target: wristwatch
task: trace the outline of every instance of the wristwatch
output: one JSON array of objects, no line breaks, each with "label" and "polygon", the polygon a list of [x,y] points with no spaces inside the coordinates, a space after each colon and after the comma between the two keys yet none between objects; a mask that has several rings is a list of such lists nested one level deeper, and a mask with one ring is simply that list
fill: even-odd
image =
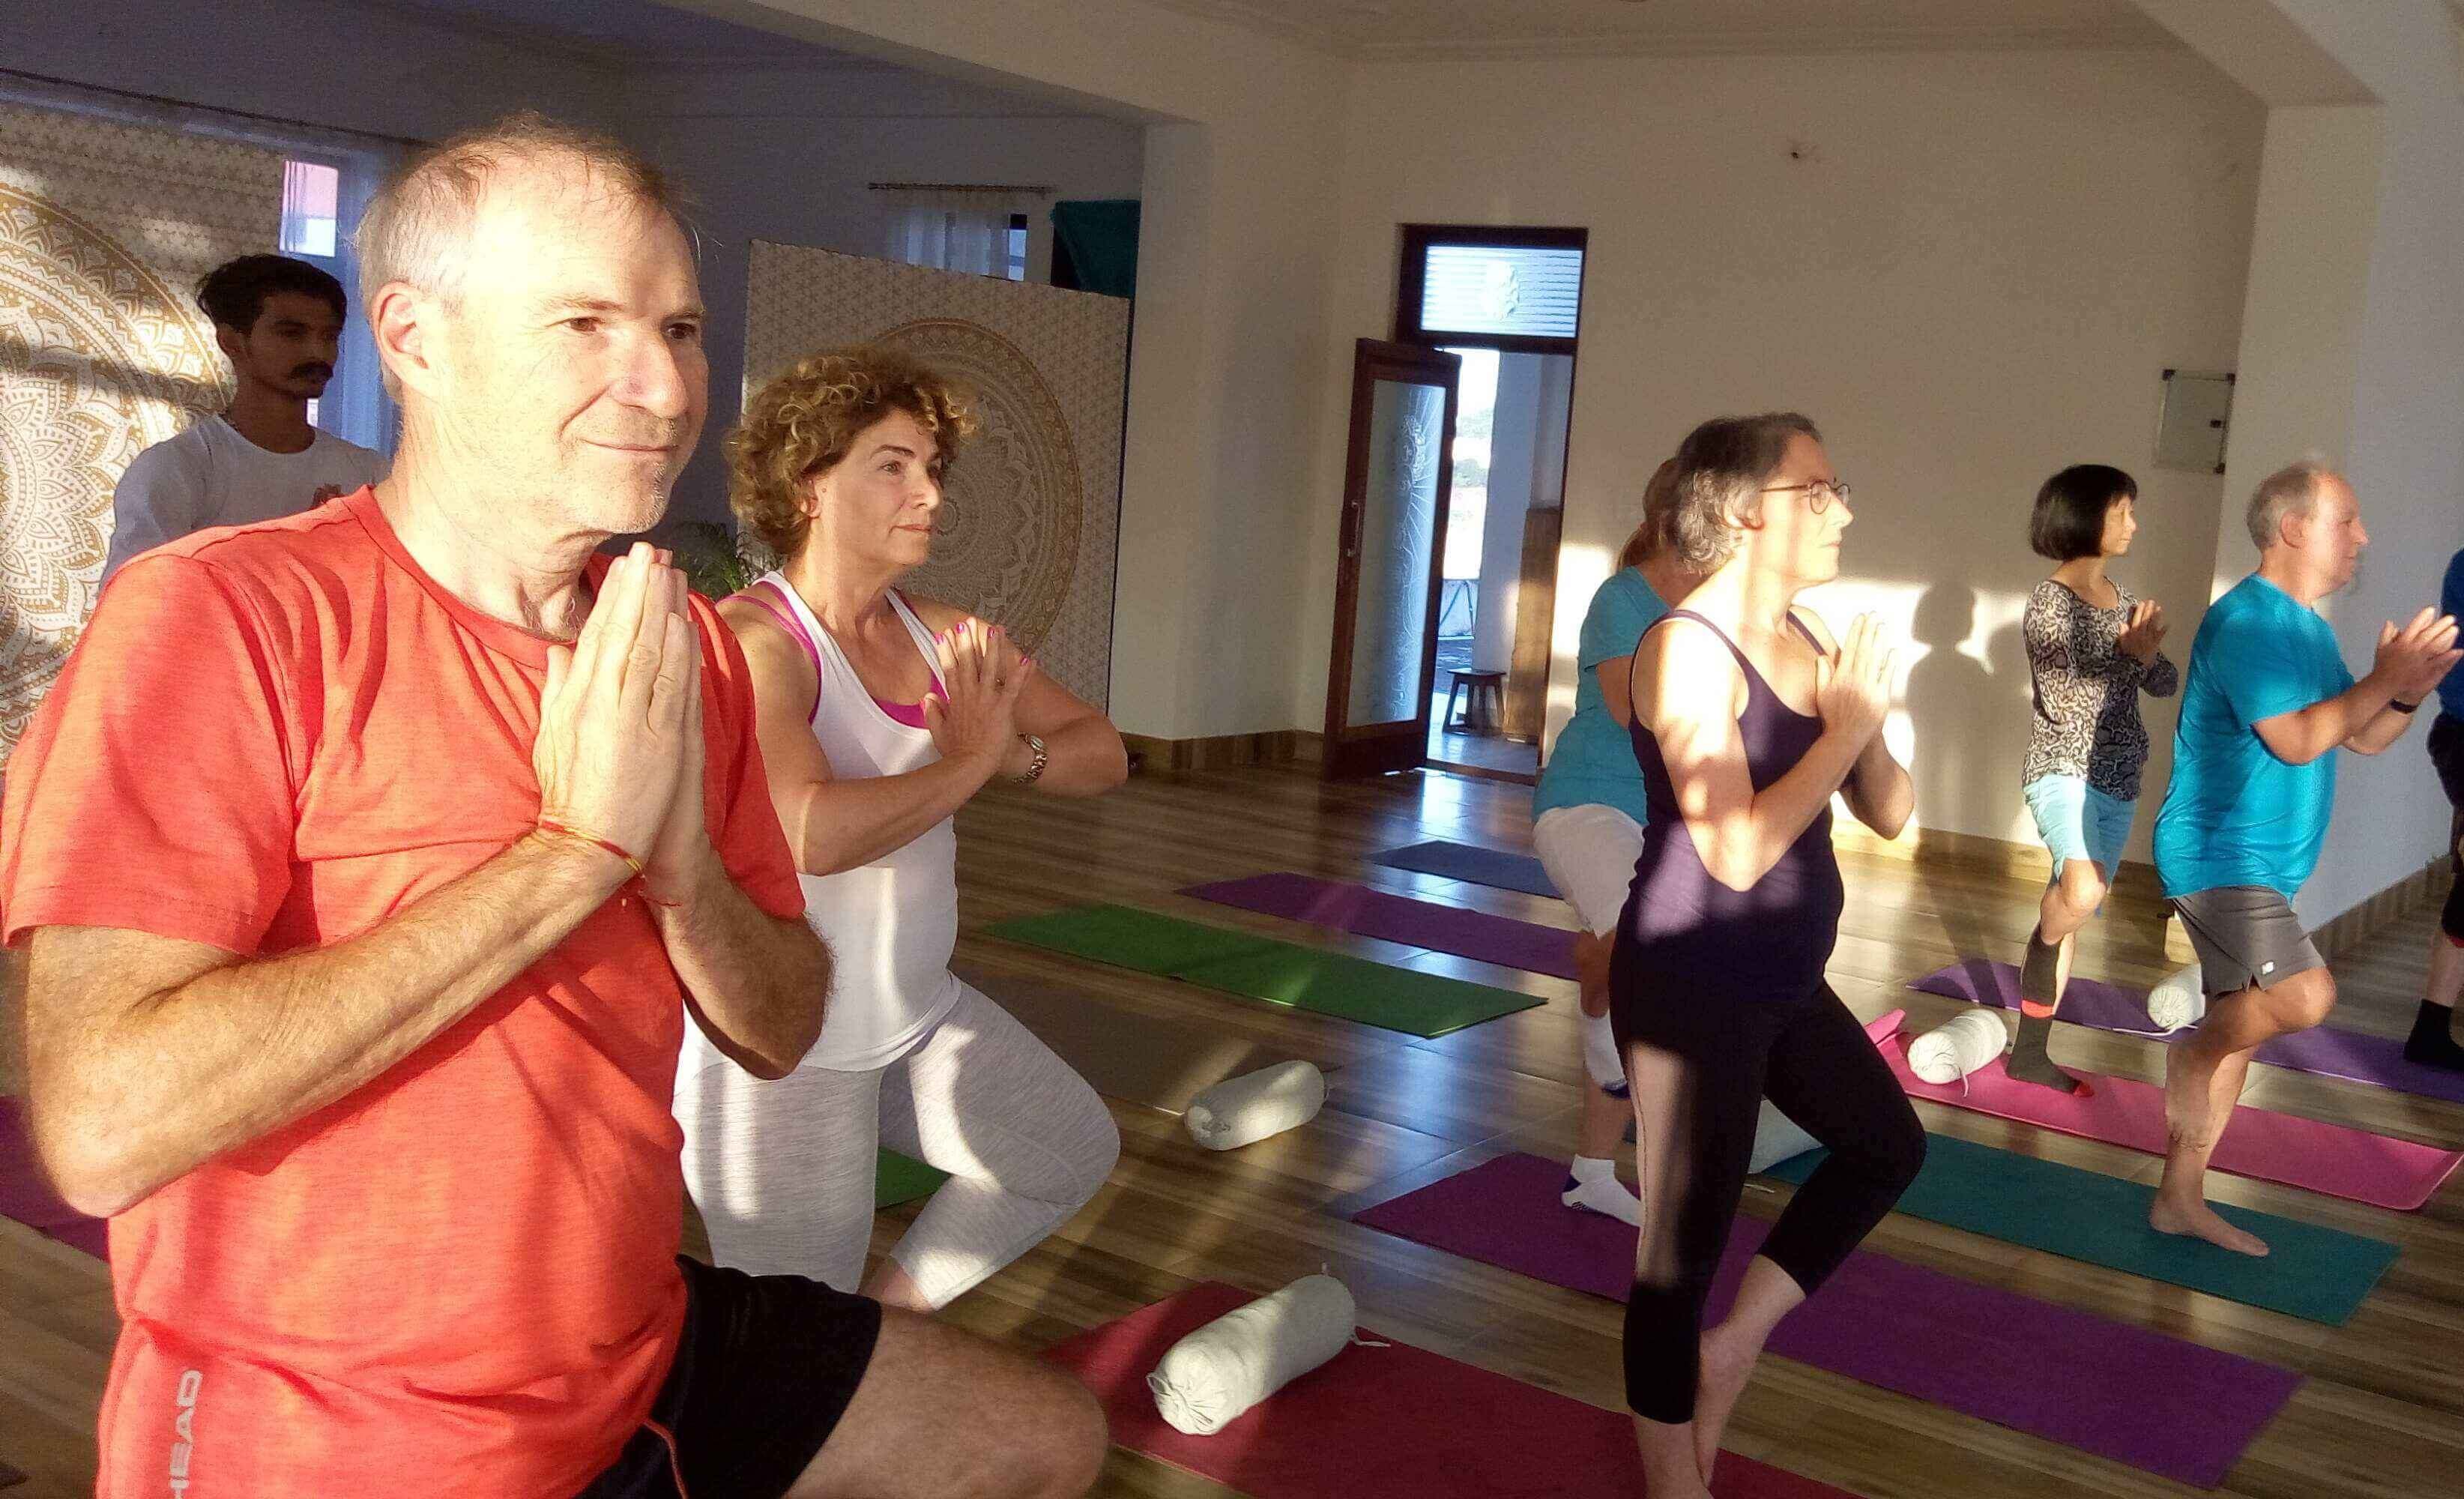
[{"label": "wristwatch", "polygon": [[2409,715],[2416,713],[2422,705],[2421,700],[2409,703],[2399,699],[2391,698],[2388,706],[2401,713]]},{"label": "wristwatch", "polygon": [[1031,784],[1039,779],[1045,769],[1048,762],[1047,747],[1039,736],[1023,733],[1020,737],[1031,751],[1031,762],[1027,769],[1013,779],[1013,784],[1023,786]]}]

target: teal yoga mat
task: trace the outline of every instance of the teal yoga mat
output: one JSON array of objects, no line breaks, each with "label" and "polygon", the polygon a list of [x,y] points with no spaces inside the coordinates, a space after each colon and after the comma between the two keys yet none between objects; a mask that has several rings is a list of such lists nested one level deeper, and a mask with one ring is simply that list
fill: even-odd
[{"label": "teal yoga mat", "polygon": [[986,935],[1186,981],[1209,988],[1422,1037],[1436,1037],[1544,1003],[1529,995],[1213,927],[1127,907],[1095,905],[1015,919],[987,928]]},{"label": "teal yoga mat", "polygon": [[[2395,1245],[2257,1211],[2219,1204],[2220,1215],[2268,1242],[2272,1253],[2259,1260],[2188,1238],[2159,1234],[2145,1224],[2151,1186],[1940,1135],[1930,1135],[1925,1166],[1895,1210],[1980,1235],[2329,1325],[2345,1324],[2400,1252]],[[1767,1176],[1800,1184],[1825,1155],[1815,1150],[1780,1162]]]}]

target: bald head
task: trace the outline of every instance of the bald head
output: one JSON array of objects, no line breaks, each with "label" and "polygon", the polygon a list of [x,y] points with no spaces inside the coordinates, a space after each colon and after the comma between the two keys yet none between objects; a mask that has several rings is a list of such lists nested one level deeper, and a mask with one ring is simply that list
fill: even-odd
[{"label": "bald head", "polygon": [[453,137],[417,156],[372,198],[356,234],[363,300],[372,303],[379,289],[398,282],[451,301],[458,301],[471,264],[473,239],[491,191],[515,189],[607,201],[681,225],[675,198],[661,169],[611,136],[561,123],[525,110]]}]

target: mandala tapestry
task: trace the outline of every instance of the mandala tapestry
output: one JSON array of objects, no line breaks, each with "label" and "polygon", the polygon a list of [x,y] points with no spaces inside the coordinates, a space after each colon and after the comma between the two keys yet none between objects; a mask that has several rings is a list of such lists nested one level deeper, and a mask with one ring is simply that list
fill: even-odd
[{"label": "mandala tapestry", "polygon": [[747,394],[804,355],[833,345],[869,342],[896,347],[963,382],[976,397],[983,427],[952,473],[931,562],[913,575],[913,589],[1004,625],[1058,682],[1098,707],[1108,704],[1130,303],[1118,298],[758,241],[751,247],[746,366]]},{"label": "mandala tapestry", "polygon": [[199,276],[229,257],[272,248],[280,223],[282,158],[254,147],[44,110],[0,105],[0,762],[2,766],[93,607],[110,536],[112,488],[137,452],[177,433],[199,412],[220,408],[229,398],[229,371],[190,294]]}]

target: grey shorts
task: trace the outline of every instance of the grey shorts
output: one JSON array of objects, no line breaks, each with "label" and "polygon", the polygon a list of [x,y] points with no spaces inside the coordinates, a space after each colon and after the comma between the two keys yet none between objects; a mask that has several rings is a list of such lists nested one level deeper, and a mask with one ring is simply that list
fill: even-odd
[{"label": "grey shorts", "polygon": [[2298,974],[2324,967],[2326,963],[2283,894],[2264,886],[2228,886],[2191,893],[2172,901],[2201,963],[2203,990],[2211,997],[2253,987],[2269,988]]}]

